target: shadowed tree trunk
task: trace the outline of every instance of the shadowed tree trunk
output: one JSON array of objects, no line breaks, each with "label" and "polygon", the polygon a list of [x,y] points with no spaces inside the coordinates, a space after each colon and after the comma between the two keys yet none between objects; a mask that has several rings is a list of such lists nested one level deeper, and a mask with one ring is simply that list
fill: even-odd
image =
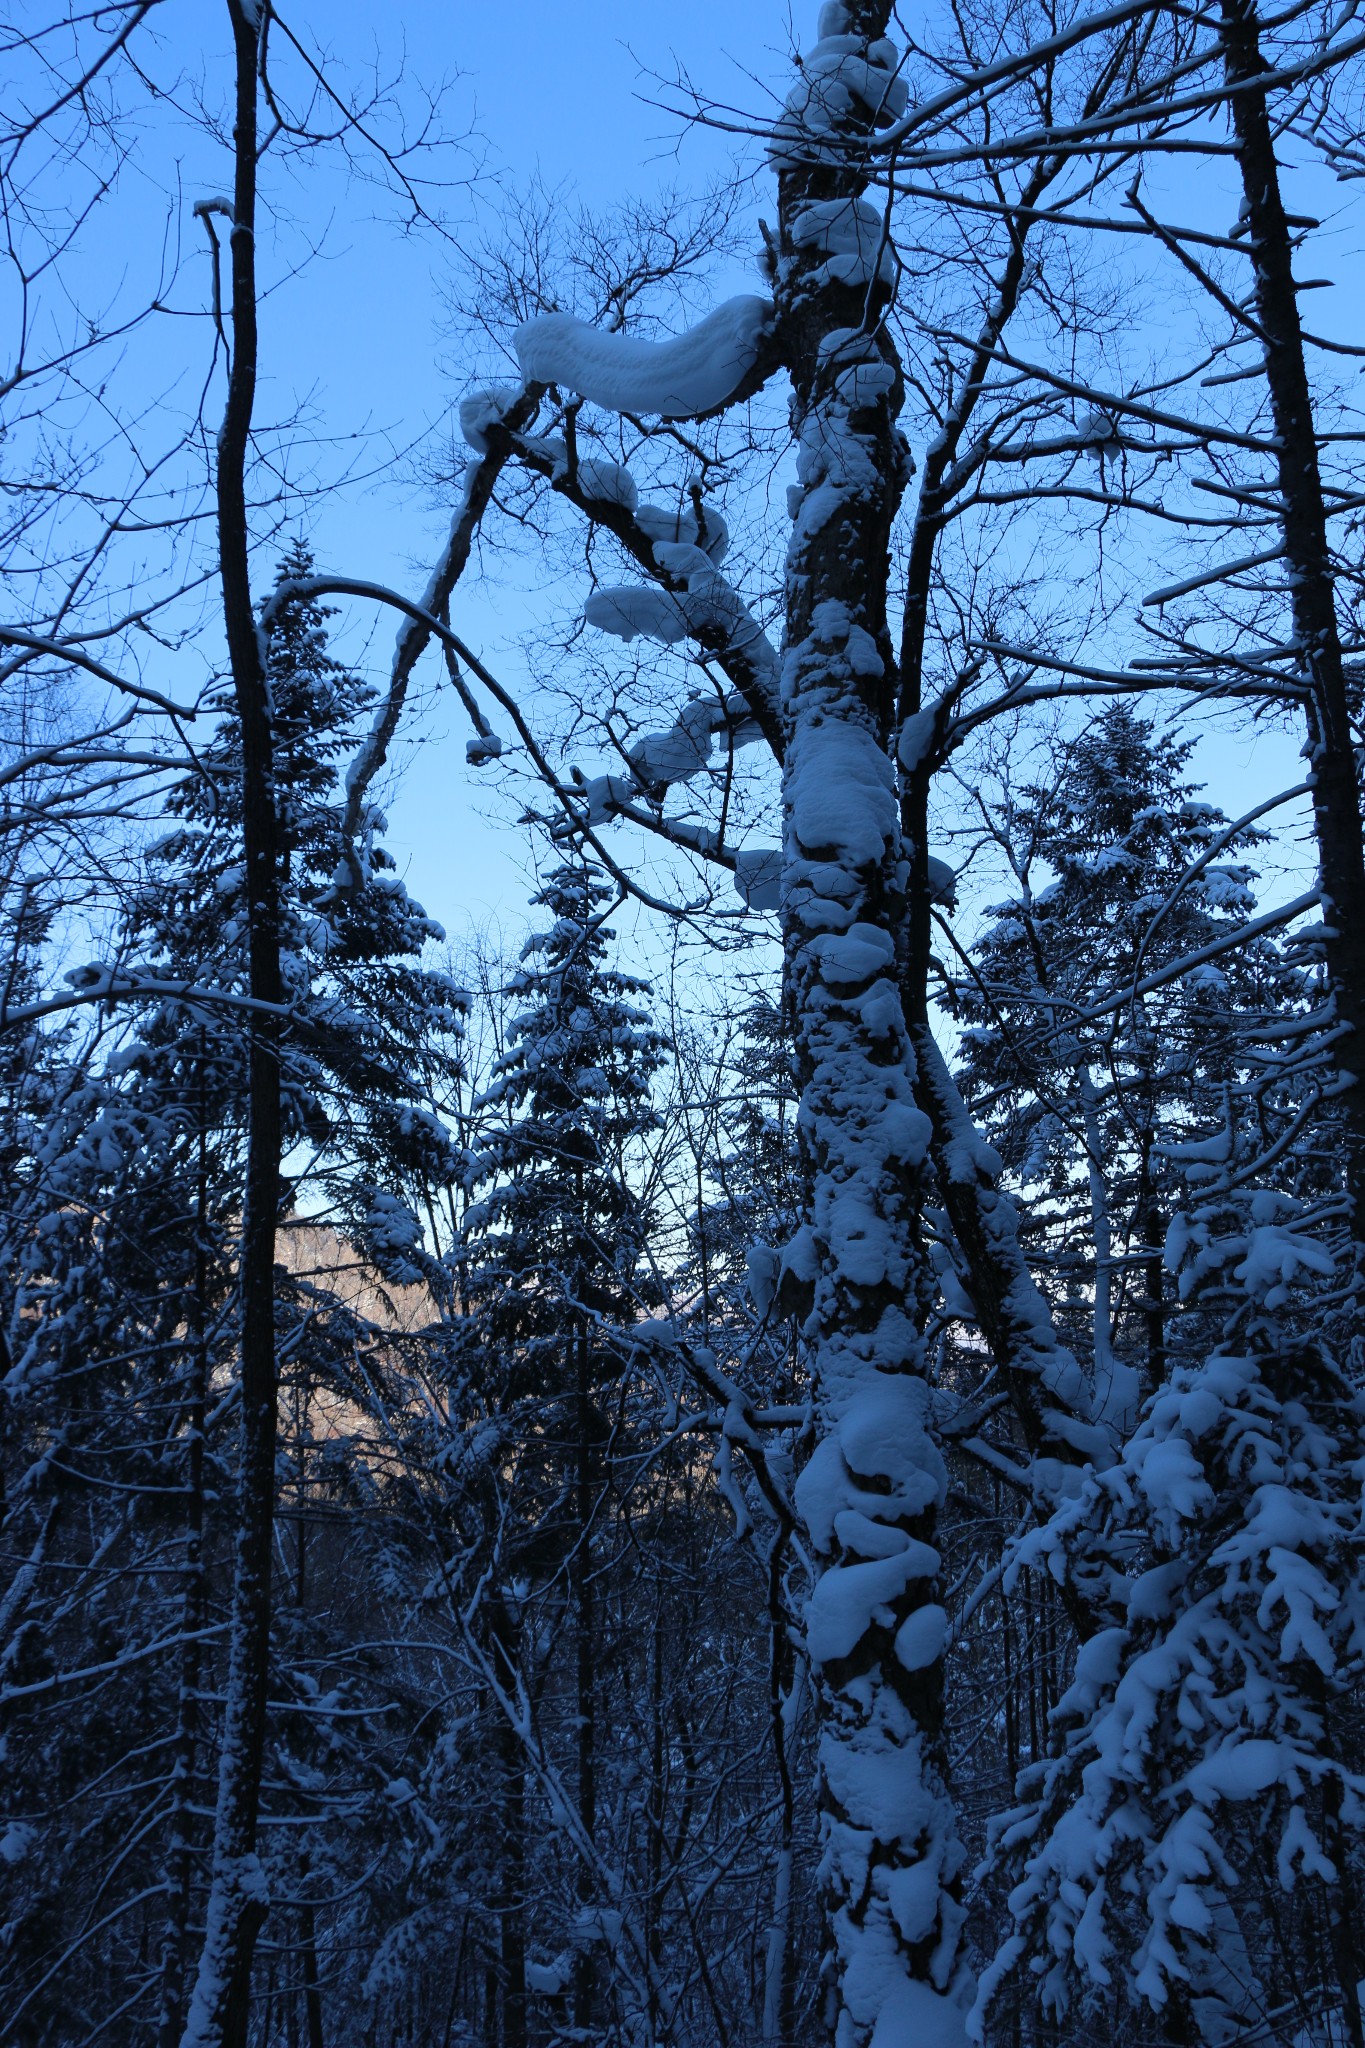
[{"label": "shadowed tree trunk", "polygon": [[1254,0],[1222,0],[1221,29],[1232,126],[1243,193],[1243,213],[1254,276],[1253,306],[1260,331],[1271,411],[1289,591],[1312,777],[1312,803],[1322,882],[1327,961],[1338,1015],[1349,1032],[1341,1049],[1346,1082],[1337,1098],[1345,1129],[1355,1245],[1365,1247],[1365,919],[1365,867],[1357,774],[1326,524],[1315,420],[1293,272],[1293,235],[1283,202],[1267,93],[1257,82],[1269,71],[1260,49],[1258,16]]},{"label": "shadowed tree trunk", "polygon": [[207,1924],[183,2043],[189,2048],[245,2048],[252,1954],[267,1908],[265,1878],[256,1851],[270,1637],[277,1383],[275,1351],[274,1268],[281,1141],[279,1010],[281,1003],[279,834],[274,786],[272,720],[262,644],[252,608],[245,481],[257,371],[257,334],[255,253],[258,53],[265,15],[252,0],[228,0],[235,52],[235,176],[229,233],[231,357],[226,408],[218,440],[217,509],[223,613],[241,740],[249,992],[254,1005],[248,1024],[248,1143],[240,1260],[240,1452],[229,1664]]}]

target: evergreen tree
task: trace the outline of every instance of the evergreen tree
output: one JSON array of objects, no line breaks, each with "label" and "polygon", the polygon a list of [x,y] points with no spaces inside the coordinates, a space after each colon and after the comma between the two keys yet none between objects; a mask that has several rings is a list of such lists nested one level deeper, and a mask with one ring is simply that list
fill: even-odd
[{"label": "evergreen tree", "polygon": [[1088,1477],[1076,1499],[1017,1549],[1013,1571],[1031,1563],[1061,1579],[1084,1573],[1110,1620],[1084,1647],[1053,1717],[1051,1753],[1023,1777],[1021,1803],[996,1824],[995,1879],[1010,1879],[1007,1937],[983,1979],[979,2010],[1033,2038],[1146,2038],[1154,2016],[1161,2040],[1188,2044],[1256,2038],[1362,2042],[1358,1986],[1365,1814],[1365,1724],[1357,1692],[1365,1641],[1365,1554],[1358,1507],[1365,1464],[1365,1405],[1321,1352],[1259,1350],[1175,1368],[1114,1467]]},{"label": "evergreen tree", "polygon": [[[65,1071],[60,1034],[8,1038],[3,1111],[8,1319],[14,1367],[6,1376],[5,1482],[9,1540],[27,1546],[31,1569],[14,1592],[7,1685],[10,1822],[3,1981],[18,2036],[82,2038],[106,2006],[111,1956],[128,2024],[169,2047],[181,2034],[192,1923],[202,1914],[206,1825],[219,1729],[230,1450],[244,1141],[247,1008],[238,733],[230,708],[169,804],[173,828],[146,852],[147,875],[117,939],[121,970],[147,992]],[[396,1280],[438,1272],[404,1192],[459,1169],[436,1099],[457,1075],[461,994],[419,957],[438,930],[408,897],[372,835],[363,888],[348,894],[333,883],[341,851],[338,761],[352,747],[369,692],[328,654],[323,609],[289,597],[274,610],[268,645],[284,812],[282,872],[288,1016],[280,1039],[288,1131],[298,1172],[279,1189],[282,1222],[296,1199],[330,1198],[333,1218]],[[339,1239],[319,1274],[277,1272],[284,1464],[293,1476],[278,1555],[292,1583],[275,1628],[274,1722],[265,1801],[295,1823],[272,1837],[265,1879],[283,1897],[324,1893],[367,1830],[387,1854],[415,1821],[384,1796],[408,1714],[394,1673],[373,1657],[346,1658],[329,1595],[306,1596],[305,1547],[344,1503],[353,1516],[353,1559],[377,1560],[366,1530],[383,1504],[369,1421],[389,1362],[382,1305],[349,1304],[331,1270],[341,1264]],[[17,988],[45,934],[31,901],[15,939],[11,983]],[[309,558],[297,549],[280,568],[284,579],[306,574]],[[304,1951],[316,1965],[319,1934],[309,1906]],[[314,1672],[331,1663],[325,1706]],[[332,1455],[345,1428],[350,1464]]]},{"label": "evergreen tree", "polygon": [[[607,1604],[601,1581],[610,1533],[609,1488],[629,1457],[629,1328],[655,1292],[645,1263],[651,1213],[633,1189],[642,1143],[657,1125],[650,1089],[666,1050],[642,1003],[648,986],[608,962],[607,884],[589,865],[554,870],[533,900],[551,922],[528,941],[508,994],[521,1005],[490,1089],[474,1107],[481,1129],[466,1175],[473,1202],[455,1255],[463,1310],[453,1338],[459,1412],[465,1428],[460,1477],[485,1497],[490,1582],[483,1613],[493,1675],[507,1689],[557,1687],[565,1741],[556,1758],[573,1789],[578,1821],[568,1877],[572,1898],[537,1930],[573,1956],[563,1987],[576,2027],[589,2029],[602,2014],[600,1884],[591,1860],[598,1835],[602,1769],[601,1684]],[[524,1763],[512,1731],[500,1723],[493,1736],[499,1765],[501,2036],[506,2048],[524,2038],[528,1983]],[[535,1632],[526,1633],[529,1612],[555,1608],[566,1616],[573,1668],[556,1674],[536,1670]]]},{"label": "evergreen tree", "polygon": [[1267,1010],[1282,1016],[1301,1007],[1302,982],[1267,939],[1230,956],[1215,951],[1254,912],[1253,871],[1244,858],[1259,840],[1253,827],[1232,834],[1222,813],[1198,797],[1188,769],[1193,746],[1160,734],[1125,702],[1116,702],[1058,751],[1054,777],[1007,794],[989,822],[1017,887],[995,907],[966,968],[952,983],[952,1010],[962,1026],[962,1088],[1030,1211],[1026,1238],[1044,1285],[1079,1354],[1091,1357],[1100,1409],[1119,1427],[1132,1426],[1141,1397],[1165,1378],[1170,1312],[1162,1265],[1164,1239],[1185,1185],[1174,1158],[1243,1089],[1250,1038]]}]

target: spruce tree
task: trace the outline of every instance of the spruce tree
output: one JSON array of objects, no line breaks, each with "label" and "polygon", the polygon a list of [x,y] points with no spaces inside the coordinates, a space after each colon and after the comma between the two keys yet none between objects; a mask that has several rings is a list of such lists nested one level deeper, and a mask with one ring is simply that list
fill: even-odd
[{"label": "spruce tree", "polygon": [[[8,1196],[3,1250],[12,1369],[6,1372],[4,1468],[8,1541],[24,1546],[31,1566],[7,1606],[9,1857],[0,1868],[9,1938],[0,1967],[18,2038],[82,2037],[108,2009],[111,1965],[126,2022],[168,2047],[182,2031],[193,1925],[201,1916],[220,1698],[236,1352],[235,1317],[245,1140],[246,964],[238,732],[229,703],[168,805],[170,829],[145,850],[145,876],[115,940],[120,973],[138,990],[68,1062],[61,1030],[7,1038],[0,1149]],[[294,1823],[267,1836],[266,1880],[277,1898],[327,1896],[367,1831],[375,1854],[393,1855],[413,1821],[384,1794],[416,1705],[394,1666],[344,1656],[328,1591],[306,1592],[310,1530],[325,1554],[338,1517],[351,1529],[352,1605],[380,1597],[360,1565],[381,1571],[383,1490],[373,1449],[377,1400],[399,1399],[384,1311],[343,1299],[344,1233],[393,1280],[441,1275],[411,1204],[415,1190],[452,1179],[460,1163],[438,1105],[459,1074],[460,991],[421,958],[438,929],[402,889],[370,816],[363,887],[340,889],[341,762],[354,745],[370,692],[328,653],[324,609],[287,596],[274,606],[267,642],[285,823],[281,868],[288,1008],[280,1038],[291,1173],[278,1190],[282,1223],[303,1203],[326,1254],[317,1273],[276,1268],[286,1514],[276,1554],[291,1584],[276,1613],[266,1802]],[[32,896],[15,915],[10,1007],[46,938]],[[335,1932],[306,1907],[286,1913],[310,1957]],[[296,549],[281,566],[282,581],[306,575],[309,557]],[[108,1932],[92,1944],[83,1928],[105,1914]],[[331,1662],[325,1707],[313,1672]],[[59,1671],[63,1715],[49,1713]]]},{"label": "spruce tree", "polygon": [[1141,1399],[1164,1379],[1170,1335],[1170,1285],[1163,1278],[1163,1245],[1185,1184],[1176,1159],[1241,1094],[1250,1037],[1266,1010],[1293,1011],[1302,1003],[1301,979],[1268,939],[1230,956],[1197,957],[1231,935],[1256,909],[1249,855],[1262,837],[1252,827],[1231,834],[1222,812],[1200,798],[1189,769],[1193,746],[1160,733],[1125,702],[1116,702],[1058,749],[1052,776],[1009,793],[989,814],[992,833],[1011,871],[1014,890],[992,908],[985,929],[952,983],[951,1008],[960,1025],[963,1091],[1031,1214],[1026,1238],[1045,1290],[1077,1351],[1092,1360],[1097,1402],[1114,1425],[1131,1428]]},{"label": "spruce tree", "polygon": [[[453,1339],[463,1443],[455,1461],[461,1482],[485,1502],[483,1631],[493,1677],[510,1694],[527,1685],[558,1697],[562,1736],[551,1744],[577,1807],[563,1891],[536,1931],[565,1957],[561,1973],[528,1955],[525,1762],[504,1717],[495,1720],[492,1738],[499,1774],[496,1909],[500,1950],[500,2039],[506,2048],[525,2039],[529,1973],[578,2029],[591,2028],[602,2013],[602,1899],[592,1856],[599,1829],[604,1754],[600,1691],[609,1613],[600,1581],[610,1545],[612,1479],[624,1469],[629,1433],[629,1329],[653,1294],[646,1258],[651,1214],[634,1190],[641,1145],[657,1124],[650,1086],[666,1055],[643,1001],[649,987],[609,962],[608,887],[595,869],[581,862],[556,868],[532,901],[550,920],[528,943],[507,994],[520,1005],[490,1089],[474,1106],[480,1134],[466,1172],[472,1205],[456,1255],[463,1309]],[[571,1656],[562,1668],[538,1670],[537,1631],[529,1621],[561,1613]]]}]

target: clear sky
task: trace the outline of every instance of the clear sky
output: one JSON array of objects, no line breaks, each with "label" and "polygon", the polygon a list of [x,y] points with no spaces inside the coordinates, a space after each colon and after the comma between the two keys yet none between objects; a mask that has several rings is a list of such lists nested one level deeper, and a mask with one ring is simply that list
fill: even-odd
[{"label": "clear sky", "polygon": [[[730,162],[730,145],[700,132],[679,140],[677,124],[647,102],[649,69],[672,74],[675,59],[713,87],[744,89],[725,53],[743,54],[761,73],[781,76],[784,14],[765,0],[702,0],[677,11],[599,0],[590,6],[527,0],[513,10],[409,0],[384,15],[346,0],[322,10],[307,1],[294,11],[351,71],[360,72],[377,46],[383,69],[404,53],[410,80],[431,84],[458,71],[448,105],[476,134],[487,200],[538,170],[547,186],[572,185],[586,202],[601,204],[654,184],[701,179]],[[348,432],[363,422],[407,443],[445,415],[464,380],[442,331],[442,252],[430,237],[399,238],[374,215],[375,203],[362,187],[335,187],[324,257],[282,292],[266,316],[267,361],[275,350],[283,383],[311,387],[325,429]],[[527,892],[529,845],[484,778],[464,765],[464,716],[443,691],[406,730],[395,754],[402,776],[389,801],[389,844],[407,863],[412,890],[452,929],[490,913],[519,919]],[[436,499],[401,466],[379,489],[343,493],[314,531],[321,566],[390,579],[417,595],[446,525]],[[458,594],[453,613],[459,630],[513,682],[525,684],[516,642],[517,604],[466,586]],[[298,187],[300,212],[317,219],[319,193],[305,178]],[[221,38],[219,10],[208,0],[192,0],[192,9]],[[391,645],[393,621],[381,617],[374,632],[377,651]],[[457,212],[479,218],[479,194]]]},{"label": "clear sky", "polygon": [[[385,14],[351,0],[301,0],[288,18],[307,26],[347,73],[358,78],[375,55],[386,74],[403,62],[412,91],[455,77],[447,107],[456,125],[472,129],[483,185],[453,203],[459,239],[502,190],[538,171],[546,186],[570,185],[591,205],[667,182],[696,183],[731,162],[732,144],[702,131],[679,138],[676,123],[650,101],[652,72],[672,74],[676,62],[717,96],[760,106],[763,80],[781,82],[790,45],[788,13],[778,0],[696,0],[686,9],[657,9],[608,0],[587,7],[528,0],[514,10],[409,0]],[[366,465],[383,439],[401,451],[439,438],[465,377],[444,330],[441,287],[451,258],[430,235],[396,235],[391,211],[373,191],[319,158],[277,194],[294,212],[298,245],[314,239],[321,252],[269,298],[263,316],[263,408],[284,410],[307,394],[321,435],[348,437]],[[492,914],[515,926],[528,893],[529,845],[490,781],[464,765],[464,723],[428,655],[422,699],[393,756],[400,775],[388,796],[391,844],[404,862],[411,888],[452,931]],[[321,567],[389,581],[417,595],[447,524],[439,493],[419,479],[415,456],[330,497],[311,532]],[[1292,741],[1215,734],[1200,751],[1213,797],[1236,811],[1299,775]],[[463,585],[453,607],[457,627],[515,687],[528,686],[515,643],[524,617],[516,593]],[[212,0],[172,0],[160,18],[169,56],[225,80],[226,12]],[[213,187],[212,155],[190,140],[182,166],[186,200]],[[394,618],[378,613],[366,658],[382,674]],[[1182,210],[1236,211],[1225,195],[1207,189],[1182,194]],[[804,41],[812,30],[816,0],[802,0],[796,24]],[[319,457],[321,470],[344,460],[343,448]]]}]

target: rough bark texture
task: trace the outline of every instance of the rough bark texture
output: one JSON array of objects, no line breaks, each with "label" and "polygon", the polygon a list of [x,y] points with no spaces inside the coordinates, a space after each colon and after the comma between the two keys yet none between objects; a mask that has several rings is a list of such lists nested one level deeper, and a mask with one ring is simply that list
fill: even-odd
[{"label": "rough bark texture", "polygon": [[799,1128],[810,1188],[806,1223],[786,1255],[788,1298],[800,1298],[817,1412],[817,1447],[798,1484],[798,1503],[823,1570],[810,1605],[808,1637],[820,1724],[821,1876],[828,1912],[830,2018],[838,2048],[943,2047],[962,2038],[957,1841],[941,1761],[943,1612],[934,1599],[940,1560],[932,1542],[946,1474],[927,1427],[929,1400],[919,1323],[930,1279],[918,1222],[930,1125],[913,1099],[914,1056],[902,1003],[898,951],[905,924],[905,874],[892,755],[897,673],[885,613],[890,530],[909,467],[896,423],[902,395],[901,369],[879,319],[888,295],[882,265],[829,261],[839,219],[864,189],[857,147],[885,100],[888,4],[825,6],[818,45],[807,53],[773,145],[780,174],[780,252],[775,288],[779,338],[791,378],[800,493],[787,565],[784,664],[784,943],[801,1088]]},{"label": "rough bark texture", "polygon": [[245,2048],[251,1958],[266,1909],[264,1876],[255,1850],[264,1746],[270,1629],[276,1404],[274,1271],[281,1137],[278,1010],[282,1000],[279,917],[279,837],[274,787],[271,709],[263,650],[251,602],[245,479],[257,370],[255,245],[258,19],[248,0],[228,0],[236,60],[235,175],[230,243],[232,356],[226,409],[218,443],[217,502],[223,610],[241,739],[250,995],[264,1007],[251,1013],[248,1064],[248,1146],[239,1279],[241,1439],[229,1668],[206,1931],[185,2033],[184,2048]]},{"label": "rough bark texture", "polygon": [[1225,67],[1254,281],[1254,310],[1262,335],[1275,442],[1289,588],[1305,712],[1330,973],[1339,1017],[1350,1032],[1342,1049],[1349,1080],[1339,1099],[1347,1141],[1346,1168],[1356,1244],[1365,1243],[1365,923],[1359,912],[1365,897],[1365,862],[1355,762],[1318,456],[1315,421],[1293,274],[1293,237],[1283,202],[1267,93],[1254,82],[1266,73],[1254,0],[1223,0],[1221,20]]}]

